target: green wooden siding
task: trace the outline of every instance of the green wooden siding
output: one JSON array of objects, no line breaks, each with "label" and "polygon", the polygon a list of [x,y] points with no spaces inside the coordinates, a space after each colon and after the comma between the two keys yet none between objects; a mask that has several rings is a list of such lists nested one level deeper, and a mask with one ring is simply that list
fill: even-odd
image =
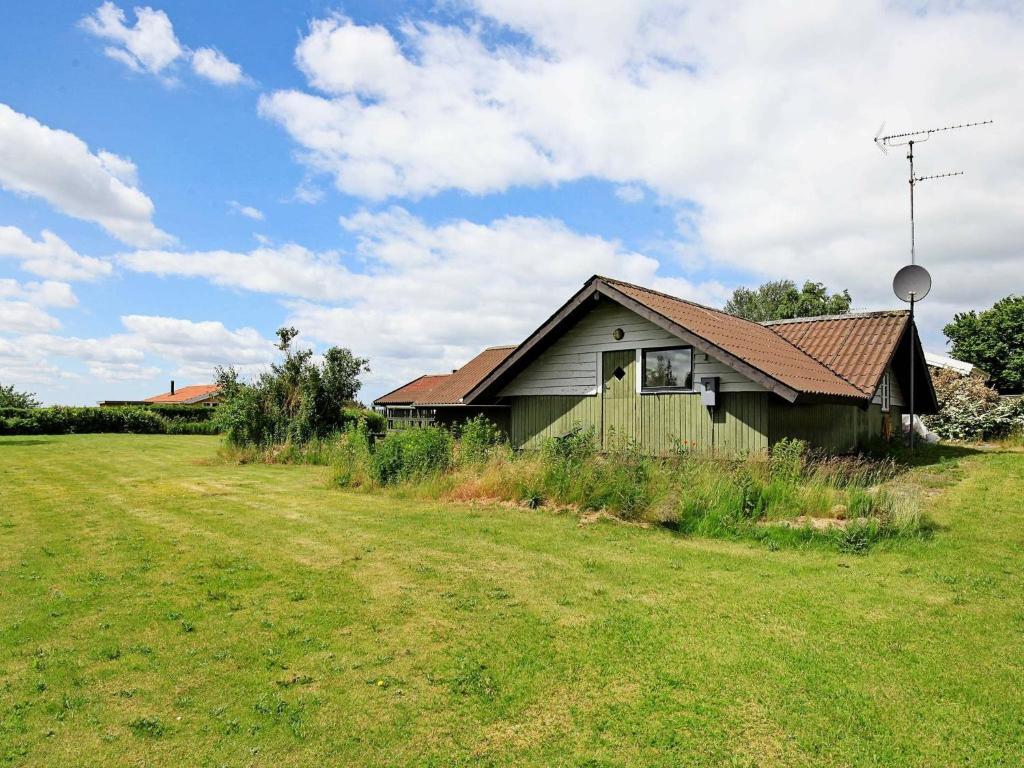
[{"label": "green wooden siding", "polygon": [[511,424],[510,437],[514,446],[526,448],[538,448],[542,440],[548,437],[562,436],[577,426],[600,428],[600,398],[595,396],[572,395],[517,396],[511,399]]},{"label": "green wooden siding", "polygon": [[[784,437],[797,438],[833,451],[848,451],[882,436],[883,416],[880,406],[874,403],[866,409],[853,405],[823,404],[813,404],[793,407],[778,407],[771,410],[768,427],[768,433],[771,444]],[[890,412],[894,437],[899,437],[901,428],[901,409],[893,405]]]},{"label": "green wooden siding", "polygon": [[[536,449],[544,438],[563,435],[577,426],[593,427],[598,434],[603,434],[602,405],[605,424],[635,425],[633,434],[644,449],[660,454],[670,453],[681,441],[697,448],[710,448],[727,453],[761,452],[783,437],[794,437],[833,451],[847,451],[881,436],[883,418],[879,405],[873,405],[866,410],[854,405],[819,404],[792,405],[769,393],[745,392],[722,393],[713,418],[696,393],[636,394],[634,380],[628,383],[634,397],[574,396],[523,396],[511,398],[511,438],[515,446]],[[895,436],[899,435],[901,409],[893,407],[891,417]]]},{"label": "green wooden siding", "polygon": [[[609,398],[607,388],[602,396],[524,396],[511,398],[511,438],[514,445],[525,448],[536,448],[544,438],[564,435],[576,426],[591,427],[603,437],[602,444],[607,449],[612,430],[618,439],[635,438],[646,450],[661,454],[672,452],[682,442],[697,448],[715,447],[731,453],[759,451],[768,447],[767,427],[771,402],[767,393],[729,393],[721,396],[722,406],[716,410],[714,422],[698,394],[681,393],[639,394],[635,392],[635,379],[631,379],[628,386],[631,396],[625,392]],[[619,385],[630,378],[632,367]]]}]

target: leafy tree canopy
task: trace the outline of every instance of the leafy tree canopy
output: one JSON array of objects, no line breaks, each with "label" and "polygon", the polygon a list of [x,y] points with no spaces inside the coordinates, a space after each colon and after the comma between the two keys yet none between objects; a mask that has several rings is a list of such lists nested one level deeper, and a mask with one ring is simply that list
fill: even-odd
[{"label": "leafy tree canopy", "polygon": [[355,356],[348,348],[331,347],[324,353],[322,362],[315,361],[311,349],[295,349],[294,342],[299,333],[294,327],[278,329],[278,349],[284,353],[284,360],[274,364],[252,384],[243,383],[234,368],[217,368],[217,381],[221,390],[221,404],[218,408],[218,418],[230,441],[238,445],[268,445],[287,441],[304,442],[315,437],[323,437],[342,428],[351,418],[344,410],[353,405],[361,385],[360,376],[370,370],[367,359]]},{"label": "leafy tree canopy", "polygon": [[25,392],[15,390],[13,385],[4,386],[0,383],[0,407],[13,408],[37,408],[41,405],[40,401],[36,398],[35,393]]},{"label": "leafy tree canopy", "polygon": [[1011,295],[998,301],[990,308],[980,312],[972,311],[956,314],[952,322],[945,326],[944,333],[952,344],[951,352],[953,357],[974,364],[990,374],[992,384],[1003,394],[1024,392],[1024,296]]},{"label": "leafy tree canopy", "polygon": [[848,291],[830,294],[824,284],[806,281],[800,290],[792,280],[769,281],[754,290],[743,287],[737,288],[724,307],[726,312],[755,322],[846,313],[850,308],[852,300]]}]

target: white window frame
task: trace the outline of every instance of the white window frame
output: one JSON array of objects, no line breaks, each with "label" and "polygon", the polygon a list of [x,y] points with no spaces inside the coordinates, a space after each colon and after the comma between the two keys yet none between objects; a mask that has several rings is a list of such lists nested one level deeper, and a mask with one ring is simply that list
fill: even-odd
[{"label": "white window frame", "polygon": [[880,392],[880,398],[881,412],[888,413],[891,409],[891,390],[890,373],[887,369],[883,375],[879,388]]},{"label": "white window frame", "polygon": [[[694,385],[696,380],[695,371],[695,350],[693,346],[684,344],[667,346],[661,344],[637,348],[635,365],[636,371],[636,393],[641,394],[692,394],[698,392]],[[643,355],[649,351],[672,350],[685,349],[690,351],[690,369],[691,387],[669,387],[647,388],[643,387]]]}]

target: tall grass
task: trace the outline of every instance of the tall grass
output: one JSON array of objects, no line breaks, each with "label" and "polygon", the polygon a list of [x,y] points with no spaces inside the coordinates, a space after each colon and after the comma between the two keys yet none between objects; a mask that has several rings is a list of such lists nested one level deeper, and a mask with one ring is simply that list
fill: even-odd
[{"label": "tall grass", "polygon": [[660,458],[647,455],[635,443],[623,442],[610,452],[599,453],[594,430],[577,429],[562,437],[546,440],[539,451],[514,452],[486,425],[471,423],[462,428],[460,440],[437,428],[392,433],[371,447],[366,434],[354,429],[337,437],[331,452],[335,482],[344,487],[387,489],[402,495],[458,501],[478,500],[606,512],[625,520],[659,524],[688,535],[755,539],[771,545],[825,543],[843,551],[861,552],[880,540],[928,536],[932,530],[915,497],[900,486],[901,467],[891,460],[812,454],[801,441],[781,440],[770,453],[731,458],[693,450],[681,450],[676,456]]}]

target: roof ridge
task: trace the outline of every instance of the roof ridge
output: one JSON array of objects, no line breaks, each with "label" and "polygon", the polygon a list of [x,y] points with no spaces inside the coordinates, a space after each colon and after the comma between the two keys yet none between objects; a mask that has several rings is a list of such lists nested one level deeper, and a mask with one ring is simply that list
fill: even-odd
[{"label": "roof ridge", "polygon": [[683,298],[650,288],[626,281],[599,275],[595,275],[592,279],[596,278],[608,283],[628,286],[635,289],[681,302],[715,314],[728,316],[728,317],[757,325],[759,324],[728,312],[696,302],[692,300]]},{"label": "roof ridge", "polygon": [[777,319],[772,320],[760,321],[756,324],[768,327],[774,325],[802,323],[809,323],[825,321],[834,321],[865,318],[905,315],[909,314],[909,310],[903,309],[889,309],[885,310],[871,310],[839,314]]}]

